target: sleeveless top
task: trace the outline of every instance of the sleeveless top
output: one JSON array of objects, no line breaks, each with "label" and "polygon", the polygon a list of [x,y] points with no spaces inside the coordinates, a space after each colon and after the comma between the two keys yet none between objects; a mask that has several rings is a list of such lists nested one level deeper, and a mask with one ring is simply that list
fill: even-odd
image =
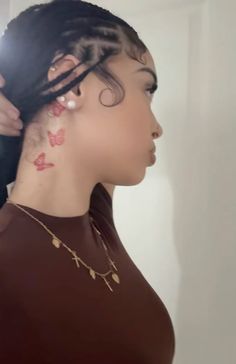
[{"label": "sleeveless top", "polygon": [[114,292],[110,291],[102,278],[98,277],[94,280],[84,266],[77,267],[70,253],[63,247],[55,248],[51,242],[51,237],[40,224],[11,204],[5,203],[0,210],[0,363],[36,364],[172,364],[175,350],[175,338],[173,325],[169,314],[163,302],[131,259],[123,245],[116,230],[113,219],[112,198],[102,184],[98,183],[91,194],[89,211],[83,215],[72,217],[56,217],[25,206],[20,205],[41,221],[59,238],[72,249],[90,266],[97,271],[103,273],[108,271],[109,267],[105,252],[91,226],[89,220],[89,215],[93,217],[107,246],[111,259],[115,262],[120,280],[120,284],[107,277]]}]

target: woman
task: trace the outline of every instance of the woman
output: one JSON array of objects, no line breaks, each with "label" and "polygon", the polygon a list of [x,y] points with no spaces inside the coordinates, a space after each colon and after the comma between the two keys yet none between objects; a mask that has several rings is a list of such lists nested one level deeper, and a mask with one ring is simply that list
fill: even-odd
[{"label": "woman", "polygon": [[[126,252],[114,225],[112,210],[112,192],[115,185],[134,185],[142,182],[147,166],[153,165],[153,139],[161,136],[162,130],[151,110],[152,93],[157,89],[155,64],[150,53],[131,26],[106,10],[85,2],[71,0],[67,1],[55,1],[30,7],[9,23],[0,43],[0,72],[3,82],[0,109],[1,132],[0,149],[1,173],[0,177],[1,195],[0,226],[0,363],[19,363],[147,364],[172,364],[175,349],[174,332],[172,322],[165,306]],[[11,115],[7,116],[9,107],[19,110],[15,120],[23,124],[22,132],[11,132]]]}]

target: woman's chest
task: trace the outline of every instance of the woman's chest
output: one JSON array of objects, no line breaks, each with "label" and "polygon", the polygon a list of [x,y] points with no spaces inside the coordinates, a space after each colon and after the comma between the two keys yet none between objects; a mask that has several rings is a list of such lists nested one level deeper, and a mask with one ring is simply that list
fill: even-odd
[{"label": "woman's chest", "polygon": [[41,267],[41,274],[36,264],[37,273],[32,274],[18,285],[18,301],[37,333],[42,346],[50,350],[51,356],[57,358],[62,363],[77,363],[80,359],[83,363],[122,364],[155,364],[172,364],[174,345],[174,334],[171,319],[163,303],[144,279],[132,262],[129,262],[129,266],[121,264],[119,272],[120,284],[111,283],[114,292],[111,292],[100,278],[92,279],[86,270],[75,271],[75,267],[56,265],[48,269]]}]

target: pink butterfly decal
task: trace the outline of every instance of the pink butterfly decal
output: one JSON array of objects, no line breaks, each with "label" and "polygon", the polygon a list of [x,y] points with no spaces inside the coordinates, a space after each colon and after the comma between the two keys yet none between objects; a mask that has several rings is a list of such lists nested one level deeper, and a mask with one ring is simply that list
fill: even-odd
[{"label": "pink butterfly decal", "polygon": [[53,148],[56,145],[62,145],[64,142],[65,131],[64,129],[60,129],[56,134],[54,134],[50,131],[48,131],[48,135],[50,144]]},{"label": "pink butterfly decal", "polygon": [[57,102],[55,102],[52,107],[52,111],[54,115],[55,116],[59,117],[62,112],[66,109],[64,106]]},{"label": "pink butterfly decal", "polygon": [[34,162],[34,164],[37,168],[38,171],[42,171],[47,168],[53,167],[55,165],[52,163],[46,163],[45,160],[45,153],[41,153],[38,157]]}]

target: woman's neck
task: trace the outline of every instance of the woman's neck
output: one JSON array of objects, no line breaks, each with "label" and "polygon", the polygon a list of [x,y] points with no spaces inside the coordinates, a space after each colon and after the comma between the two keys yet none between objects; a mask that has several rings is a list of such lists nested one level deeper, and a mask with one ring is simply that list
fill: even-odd
[{"label": "woman's neck", "polygon": [[97,182],[93,175],[89,175],[89,170],[86,165],[86,161],[81,161],[77,158],[72,158],[72,152],[66,148],[50,149],[49,145],[32,151],[26,153],[23,149],[19,163],[15,182],[10,194],[9,199],[16,203],[24,205],[38,210],[47,214],[62,217],[67,217],[83,215],[89,210],[91,194]]},{"label": "woman's neck", "polygon": [[36,176],[28,171],[24,170],[19,172],[9,197],[13,202],[19,204],[33,208],[49,215],[61,217],[70,217],[84,215],[89,210],[91,193],[96,183],[92,183],[91,180],[83,178],[79,179],[78,176],[70,175],[68,171],[66,171],[60,175],[53,174],[51,173],[44,177],[44,178]]}]

